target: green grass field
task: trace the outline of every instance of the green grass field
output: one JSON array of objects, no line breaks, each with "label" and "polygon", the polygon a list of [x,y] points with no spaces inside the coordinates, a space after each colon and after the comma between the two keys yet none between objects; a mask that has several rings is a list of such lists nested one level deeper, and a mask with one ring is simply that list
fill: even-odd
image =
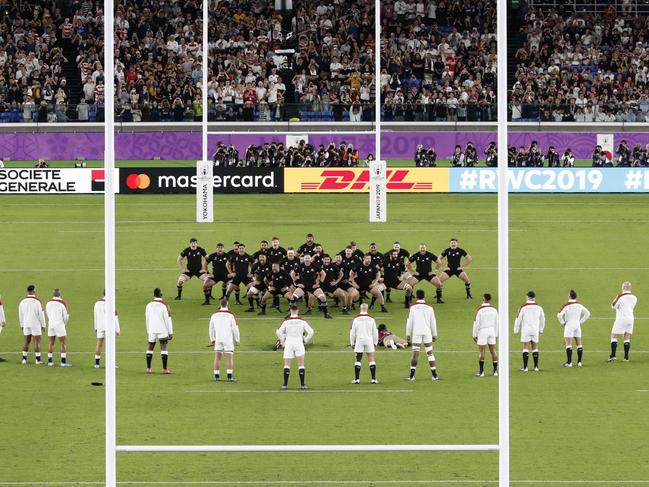
[{"label": "green grass field", "polygon": [[[363,249],[373,240],[386,250],[395,239],[412,252],[422,240],[438,253],[453,236],[475,257],[469,271],[475,295],[497,290],[496,199],[494,195],[389,195],[389,224],[367,224],[367,195],[264,195],[216,196],[214,225],[195,224],[193,196],[117,196],[117,291],[122,333],[118,340],[118,444],[497,443],[497,378],[474,378],[478,358],[471,337],[471,321],[479,300],[467,301],[460,281],[454,278],[445,285],[445,304],[435,306],[440,337],[435,347],[441,382],[431,383],[426,365],[421,367],[415,384],[403,380],[409,365],[409,351],[381,351],[377,354],[379,385],[370,387],[365,363],[361,386],[352,386],[353,354],[348,346],[349,320],[334,309],[334,321],[311,317],[317,335],[307,353],[307,379],[312,391],[280,393],[282,354],[270,351],[280,314],[258,317],[235,305],[243,341],[235,356],[236,384],[214,383],[207,331],[210,309],[200,306],[202,295],[196,279],[187,284],[182,302],[171,301],[176,335],[169,348],[173,376],[145,375],[144,307],[157,285],[172,299],[178,272],[174,260],[191,236],[210,249],[219,241],[243,240],[253,251],[260,239],[279,235],[283,245],[299,245],[310,230],[328,251],[336,251],[355,238]],[[555,486],[579,481],[580,485],[630,485],[632,480],[649,483],[649,462],[646,449],[649,340],[647,332],[649,235],[645,195],[511,195],[511,314],[515,311],[529,289],[535,290],[549,320],[541,342],[541,372],[521,374],[518,338],[511,335],[511,472],[513,484]],[[1,196],[0,287],[9,323],[0,337],[2,407],[0,411],[0,485],[101,485],[103,478],[103,388],[89,385],[103,379],[104,369],[93,370],[92,308],[103,287],[103,204],[100,196]],[[493,485],[498,476],[496,452],[370,454],[336,453],[118,454],[118,480],[127,485],[324,485]],[[69,341],[71,368],[21,366],[17,305],[27,284],[35,283],[41,298],[47,299],[53,287],[60,287],[70,307]],[[624,279],[633,281],[639,300],[631,362],[606,364],[613,313],[609,305]],[[573,287],[593,315],[584,327],[585,367],[565,370],[562,331],[554,316]],[[388,314],[379,317],[396,333],[404,335],[406,312],[396,291]],[[154,355],[154,370],[160,371],[159,354]]]},{"label": "green grass field", "polygon": [[[116,167],[195,167],[196,161],[180,160],[146,160],[144,161],[116,161]],[[415,167],[414,160],[389,160],[388,165],[392,167]],[[74,167],[78,161],[48,161],[49,166],[53,168]],[[34,161],[11,161],[6,163],[6,167],[33,167]],[[578,160],[575,164],[576,167],[591,167],[592,163],[590,160]],[[86,161],[87,166],[92,168],[103,167],[103,161]],[[438,167],[450,167],[450,159],[438,160]],[[480,161],[478,167],[486,167],[484,161]]]}]

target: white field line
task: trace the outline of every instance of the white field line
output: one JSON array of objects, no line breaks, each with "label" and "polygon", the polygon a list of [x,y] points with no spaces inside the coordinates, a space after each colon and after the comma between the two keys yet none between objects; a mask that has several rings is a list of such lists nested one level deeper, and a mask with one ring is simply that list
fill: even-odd
[{"label": "white field line", "polygon": [[[282,394],[291,393],[303,393],[305,392],[297,389],[279,390],[281,389],[261,390],[212,389],[214,390],[189,390],[184,392],[189,393],[194,393],[201,394],[205,393],[210,394],[230,394],[253,393],[251,394],[264,393]],[[383,389],[365,390],[361,389],[341,390],[325,390],[311,389],[306,392],[309,393],[319,393],[350,394],[359,393],[363,394],[380,393],[410,393],[414,392],[413,390],[397,389]]]},{"label": "white field line", "polygon": [[[218,485],[249,485],[253,486],[260,485],[378,485],[425,484],[429,485],[433,484],[446,485],[498,484],[498,480],[460,480],[456,479],[440,480],[436,479],[426,480],[384,480],[270,480],[266,481],[260,480],[212,480],[190,481],[117,481],[118,485]],[[545,484],[588,485],[626,485],[630,484],[643,485],[649,484],[649,480],[618,480],[510,480],[510,484],[525,485]],[[0,481],[0,486],[67,486],[104,485],[104,481],[63,481],[59,482],[45,481]]]},{"label": "white field line", "polygon": [[[561,266],[557,267],[510,267],[510,271],[556,271],[560,270],[565,271],[624,271],[629,272],[644,271],[648,271],[649,267],[566,267]],[[103,272],[105,268],[8,268],[0,268],[0,273],[5,272],[99,272]],[[166,271],[164,272],[178,271],[178,267],[167,268],[157,267],[155,268],[118,268],[117,272],[145,272]],[[468,267],[466,272],[470,273],[474,271],[492,271],[497,270],[497,267],[490,267]]]}]

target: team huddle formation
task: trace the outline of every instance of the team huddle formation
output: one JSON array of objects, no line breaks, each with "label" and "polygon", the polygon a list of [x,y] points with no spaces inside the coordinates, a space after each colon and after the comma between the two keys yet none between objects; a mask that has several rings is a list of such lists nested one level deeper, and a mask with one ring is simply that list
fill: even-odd
[{"label": "team huddle formation", "polygon": [[[276,349],[283,349],[284,364],[282,389],[287,389],[292,361],[297,363],[301,389],[308,389],[305,380],[305,348],[315,331],[299,312],[299,302],[305,301],[304,315],[310,314],[317,303],[325,318],[331,318],[327,299],[331,297],[344,314],[349,314],[358,304],[359,312],[352,320],[349,341],[355,355],[353,384],[359,384],[362,358],[367,355],[372,385],[377,383],[375,353],[378,346],[395,349],[410,346],[412,351],[408,381],[414,381],[420,352],[424,349],[433,381],[439,380],[433,347],[438,335],[434,308],[426,302],[424,289],[413,290],[418,283],[428,281],[435,287],[437,304],[443,304],[442,288],[445,281],[454,275],[464,281],[467,299],[471,299],[471,282],[464,268],[472,262],[471,256],[457,245],[457,239],[451,239],[449,247],[438,256],[428,251],[425,244],[420,244],[418,252],[410,254],[396,242],[388,252],[380,253],[373,242],[365,254],[352,242],[332,258],[310,233],[299,248],[282,248],[278,238],[261,242],[259,250],[249,255],[243,243],[235,242],[232,250],[226,252],[222,243],[217,244],[215,253],[209,254],[193,238],[176,260],[182,271],[178,280],[176,300],[182,299],[183,286],[194,276],[203,282],[204,304],[211,304],[213,287],[220,282],[223,288],[218,311],[212,314],[209,325],[210,347],[214,347],[214,380],[221,380],[221,361],[225,353],[227,382],[234,382],[234,351],[241,339],[236,317],[229,309],[230,295],[235,293],[235,303],[240,305],[242,285],[249,305],[248,311],[264,315],[269,301],[282,314],[280,297],[287,299],[289,311],[276,331]],[[48,365],[53,366],[54,347],[58,338],[61,346],[60,365],[67,366],[66,329],[70,315],[60,290],[56,289],[45,307],[37,297],[35,286],[29,285],[26,297],[19,303],[19,323],[23,333],[22,363],[27,365],[30,343],[34,342],[35,364],[42,365],[40,336],[47,327],[48,338]],[[156,288],[145,310],[147,339],[146,372],[151,375],[153,354],[156,344],[160,344],[163,375],[170,374],[168,366],[168,345],[174,334],[171,312],[160,288]],[[519,334],[522,347],[522,371],[527,373],[530,351],[533,359],[533,370],[539,372],[539,341],[546,324],[545,311],[530,290],[515,316],[514,333]],[[484,377],[485,350],[491,353],[494,377],[498,375],[496,340],[498,333],[498,311],[491,303],[492,296],[486,292],[474,316],[472,335],[479,349],[479,369],[475,376]],[[556,314],[559,324],[563,326],[566,351],[565,367],[573,367],[573,341],[577,348],[577,366],[581,368],[583,359],[582,326],[590,317],[590,311],[577,300],[577,292],[570,290],[567,301]],[[616,360],[618,340],[623,339],[625,361],[629,360],[636,302],[630,282],[623,282],[621,291],[610,303],[616,314],[611,333],[609,363]],[[391,290],[404,290],[404,307],[409,308],[404,339],[396,335],[383,324],[378,325],[369,313],[378,300],[381,312],[386,312],[385,303],[391,301]],[[94,328],[97,337],[94,368],[99,368],[102,348],[106,332],[104,297],[94,304]],[[3,305],[0,300],[0,332],[6,323]],[[119,318],[115,315],[115,332],[120,335]]]}]

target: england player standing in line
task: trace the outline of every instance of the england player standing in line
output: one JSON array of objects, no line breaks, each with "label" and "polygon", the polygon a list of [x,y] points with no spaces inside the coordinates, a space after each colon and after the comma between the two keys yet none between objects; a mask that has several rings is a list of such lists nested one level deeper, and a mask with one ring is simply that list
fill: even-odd
[{"label": "england player standing in line", "polygon": [[146,374],[152,374],[151,363],[156,342],[159,341],[161,350],[161,356],[163,368],[162,373],[166,375],[171,373],[168,367],[168,343],[173,337],[173,329],[171,313],[168,306],[163,300],[163,295],[161,290],[157,288],[153,291],[154,297],[152,301],[148,303],[145,309],[146,327],[148,338],[148,343],[146,355],[146,361],[147,365]]},{"label": "england player standing in line", "polygon": [[300,380],[300,390],[306,390],[309,388],[305,383],[305,367],[304,363],[305,351],[304,345],[310,341],[314,334],[314,331],[308,323],[298,315],[298,307],[293,303],[290,308],[290,316],[284,320],[282,324],[276,333],[284,350],[283,359],[284,357],[283,381],[282,390],[288,389],[288,383],[290,372],[291,363],[294,357],[298,365],[298,372]]},{"label": "england player standing in line", "polygon": [[375,319],[368,315],[368,305],[364,303],[360,305],[360,314],[353,319],[350,331],[350,343],[354,350],[356,357],[354,366],[355,378],[351,384],[360,384],[361,361],[364,351],[367,355],[371,376],[371,384],[377,384],[376,373],[375,349],[378,344],[378,331]]},{"label": "england player standing in line", "polygon": [[420,289],[416,291],[416,302],[410,306],[406,330],[406,338],[408,343],[412,344],[412,356],[409,376],[406,380],[414,381],[420,348],[424,345],[433,380],[434,381],[440,380],[437,373],[435,357],[433,353],[433,343],[437,338],[437,331],[435,315],[432,307],[424,301],[425,293]]},{"label": "england player standing in line", "polygon": [[637,303],[637,297],[632,294],[632,287],[629,281],[623,283],[622,288],[622,292],[618,294],[611,304],[611,306],[616,312],[616,316],[611,335],[611,352],[608,361],[611,362],[616,360],[616,353],[619,335],[622,335],[624,340],[624,360],[629,361],[630,343],[634,325],[634,309]]},{"label": "england player standing in line", "polygon": [[[177,285],[177,293],[176,300],[182,299],[182,289],[185,283],[195,276],[202,281],[203,285],[208,281],[209,277],[206,260],[207,254],[204,248],[198,246],[198,239],[192,238],[188,247],[181,251],[177,258],[177,263],[181,269],[181,273],[178,278]],[[203,291],[206,302],[210,299],[211,288],[204,288]]]},{"label": "england player standing in line", "polygon": [[42,331],[45,327],[45,317],[41,301],[36,297],[34,284],[27,287],[27,296],[19,303],[19,324],[23,332],[24,338],[22,349],[22,364],[27,364],[27,360],[29,348],[33,336],[34,345],[35,359],[36,365],[42,365],[41,356],[41,339]]},{"label": "england player standing in line", "polygon": [[[105,314],[106,303],[105,296],[95,303],[93,311],[94,319],[94,329],[97,337],[95,353],[94,357],[95,361],[94,368],[99,368],[100,364],[101,354],[105,338],[106,329]],[[116,336],[120,334],[119,318],[116,310],[114,319]]]},{"label": "england player standing in line", "polygon": [[498,376],[498,358],[496,350],[496,339],[498,335],[498,312],[496,308],[491,305],[491,294],[485,293],[483,296],[483,302],[476,312],[473,325],[473,338],[479,348],[479,371],[475,375],[479,377],[484,377],[485,348],[488,347],[492,358],[493,371],[492,376]]},{"label": "england player standing in line", "polygon": [[[471,290],[471,282],[467,274],[465,269],[472,261],[472,257],[463,249],[459,247],[457,239],[453,238],[450,241],[449,247],[442,252],[438,261],[439,265],[443,264],[441,259],[446,258],[447,262],[447,266],[440,276],[440,284],[442,284],[452,276],[456,276],[464,282],[465,284],[466,295],[467,299],[472,299]],[[464,265],[461,261],[464,256]]]},{"label": "england player standing in line", "polygon": [[572,367],[572,360],[573,350],[572,346],[573,338],[577,346],[577,366],[582,367],[583,350],[581,325],[590,318],[590,313],[587,308],[577,301],[577,294],[574,290],[570,290],[568,302],[564,304],[557,315],[558,321],[564,328],[564,338],[566,350],[566,362],[562,364],[565,367]]},{"label": "england player standing in line", "polygon": [[67,335],[66,326],[69,320],[69,314],[66,302],[62,299],[60,289],[55,289],[51,300],[47,303],[45,308],[48,324],[48,366],[53,366],[53,354],[56,338],[59,338],[61,349],[61,367],[68,367],[72,365],[67,362],[67,342],[66,344]]},{"label": "england player standing in line", "polygon": [[520,307],[515,320],[514,329],[515,335],[520,332],[521,336],[520,340],[522,345],[523,366],[520,370],[524,372],[528,371],[529,350],[532,349],[532,353],[534,364],[534,371],[539,372],[539,354],[539,335],[543,333],[545,325],[545,315],[542,307],[535,302],[535,295],[534,291],[528,291],[526,303]]},{"label": "england player standing in line", "polygon": [[229,311],[228,306],[228,300],[224,298],[220,302],[220,309],[216,313],[212,314],[209,325],[209,333],[211,344],[214,348],[215,352],[214,369],[214,377],[215,381],[219,381],[220,377],[220,366],[223,353],[225,353],[227,358],[227,368],[226,370],[228,382],[235,382],[236,380],[233,375],[233,363],[234,347],[239,345],[240,339],[240,332],[234,314]]}]

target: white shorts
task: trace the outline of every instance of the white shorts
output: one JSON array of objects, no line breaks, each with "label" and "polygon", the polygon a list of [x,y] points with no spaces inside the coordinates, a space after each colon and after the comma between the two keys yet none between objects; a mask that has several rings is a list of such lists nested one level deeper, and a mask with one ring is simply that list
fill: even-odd
[{"label": "white shorts", "polygon": [[66,329],[65,325],[57,325],[53,326],[49,326],[48,329],[48,337],[66,337],[67,335]]},{"label": "white shorts", "polygon": [[532,342],[539,343],[539,333],[537,332],[521,332],[521,340],[520,338],[521,343],[528,342]]},{"label": "white shorts", "polygon": [[413,335],[412,340],[412,344],[432,343],[433,342],[432,338],[432,334],[429,332],[424,333],[426,334],[421,334]]},{"label": "white shorts", "polygon": [[216,341],[214,346],[214,350],[218,352],[234,353],[234,345],[233,341]]},{"label": "white shorts", "polygon": [[633,321],[621,321],[615,320],[612,330],[612,334],[621,335],[626,333],[633,334],[633,329],[634,325]]},{"label": "white shorts", "polygon": [[96,330],[96,336],[98,339],[102,339],[105,338],[105,330]]},{"label": "white shorts", "polygon": [[305,348],[303,342],[299,341],[287,341],[284,345],[284,350],[283,359],[289,359],[304,356],[305,354]]},{"label": "white shorts", "polygon": [[162,333],[149,333],[148,336],[148,342],[150,343],[154,343],[159,340],[163,340],[167,339],[169,335],[168,335],[167,331]]},{"label": "white shorts", "polygon": [[582,335],[581,328],[580,324],[573,325],[567,324],[564,327],[564,335],[563,333],[564,338],[581,338]]},{"label": "white shorts", "polygon": [[485,330],[479,330],[477,338],[477,344],[481,346],[490,345],[496,345],[496,337],[494,331],[490,329]]},{"label": "white shorts", "polygon": [[386,290],[387,289],[385,284],[383,283],[377,283],[374,287],[380,292],[382,292]]},{"label": "white shorts", "polygon": [[370,353],[374,353],[375,351],[375,345],[370,341],[363,341],[357,340],[354,346],[354,352],[357,353],[364,353],[362,352]]},{"label": "white shorts", "polygon": [[42,332],[42,328],[39,326],[31,327],[27,326],[22,328],[23,334],[25,336],[41,336]]}]

